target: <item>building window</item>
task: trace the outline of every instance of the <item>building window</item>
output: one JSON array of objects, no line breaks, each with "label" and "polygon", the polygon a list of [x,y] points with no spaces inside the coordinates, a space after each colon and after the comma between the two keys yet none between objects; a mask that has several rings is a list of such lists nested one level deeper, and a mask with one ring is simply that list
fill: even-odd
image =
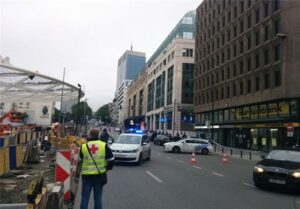
[{"label": "building window", "polygon": [[240,74],[243,74],[243,61],[240,61]]},{"label": "building window", "polygon": [[260,78],[258,75],[255,79],[255,90],[258,91],[260,90]]},{"label": "building window", "polygon": [[274,49],[274,60],[276,61],[280,60],[280,45],[279,44],[275,46]]},{"label": "building window", "polygon": [[227,17],[228,20],[228,23],[232,22],[231,21],[231,13],[229,11],[228,15],[228,19]]},{"label": "building window", "polygon": [[193,33],[191,32],[183,32],[183,39],[193,39]]},{"label": "building window", "polygon": [[243,33],[244,31],[244,21],[242,19],[240,22],[240,33]]},{"label": "building window", "polygon": [[279,0],[273,0],[274,7],[274,11],[280,10],[279,9]]},{"label": "building window", "polygon": [[269,25],[265,26],[264,30],[265,32],[264,37],[266,42],[267,41],[269,40],[269,26],[267,26]]},{"label": "building window", "polygon": [[248,79],[247,82],[247,93],[251,93],[251,79]]},{"label": "building window", "polygon": [[242,14],[244,10],[244,1],[240,1],[240,8]]},{"label": "building window", "polygon": [[269,49],[265,49],[267,50],[264,50],[264,63],[265,65],[269,64]]},{"label": "building window", "polygon": [[247,68],[249,72],[251,69],[251,57],[248,57],[247,62]]},{"label": "building window", "polygon": [[237,54],[237,47],[238,46],[234,45],[234,58]]},{"label": "building window", "polygon": [[237,16],[237,7],[235,5],[234,10],[234,18],[238,17]]},{"label": "building window", "polygon": [[255,56],[255,67],[258,68],[259,68],[260,63],[259,62],[259,54],[258,52]]},{"label": "building window", "polygon": [[265,19],[268,15],[269,17],[269,2],[265,2],[264,7]]},{"label": "building window", "polygon": [[230,41],[231,36],[230,38],[231,34],[231,31],[229,29],[227,32],[227,41]]},{"label": "building window", "polygon": [[224,88],[222,86],[221,91],[221,99],[224,99]]},{"label": "building window", "polygon": [[182,52],[182,56],[187,57],[193,57],[193,49],[183,48]]},{"label": "building window", "polygon": [[230,68],[228,66],[227,71],[227,79],[231,78],[230,77]]},{"label": "building window", "polygon": [[244,45],[242,40],[240,43],[240,54],[242,54],[244,50],[244,46],[243,48]]},{"label": "building window", "polygon": [[274,24],[274,32],[275,34],[274,35],[278,34],[280,31],[280,20],[279,19],[275,21]]},{"label": "building window", "polygon": [[234,37],[238,36],[237,35],[237,26],[235,24],[233,30],[234,28]]},{"label": "building window", "polygon": [[270,78],[269,73],[265,73],[267,74],[264,74],[264,89],[268,89],[270,86]]},{"label": "building window", "polygon": [[236,74],[236,64],[234,64],[233,67],[233,75],[235,78]]},{"label": "building window", "polygon": [[255,40],[256,46],[259,45],[260,41],[260,33],[261,32],[257,31],[255,33]]},{"label": "building window", "polygon": [[236,95],[236,84],[234,83],[232,87],[232,94],[234,98]]},{"label": "building window", "polygon": [[248,36],[247,39],[248,51],[251,47],[251,36]]},{"label": "building window", "polygon": [[248,17],[248,30],[251,26],[251,13]]},{"label": "building window", "polygon": [[280,70],[276,70],[275,72],[274,70],[274,86],[277,87],[281,85],[281,71]]},{"label": "building window", "polygon": [[243,83],[241,80],[240,85],[240,95],[243,95],[244,94]]},{"label": "building window", "polygon": [[228,85],[226,88],[226,98],[229,98],[230,96],[230,87]]},{"label": "building window", "polygon": [[227,51],[227,60],[230,60],[230,48],[228,48]]},{"label": "building window", "polygon": [[255,21],[256,19],[256,23],[258,23],[260,18],[260,10],[258,8],[255,13],[256,14]]},{"label": "building window", "polygon": [[224,70],[222,68],[221,73],[221,78],[223,82],[224,80]]}]

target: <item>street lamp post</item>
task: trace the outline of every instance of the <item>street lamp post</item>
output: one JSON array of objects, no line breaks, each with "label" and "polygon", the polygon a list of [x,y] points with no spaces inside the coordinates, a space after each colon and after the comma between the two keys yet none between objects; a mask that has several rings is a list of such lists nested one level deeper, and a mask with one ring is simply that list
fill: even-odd
[{"label": "street lamp post", "polygon": [[78,96],[77,109],[75,127],[75,134],[78,134],[78,127],[79,113],[79,108],[81,93],[81,86],[82,85],[78,84],[79,89]]}]

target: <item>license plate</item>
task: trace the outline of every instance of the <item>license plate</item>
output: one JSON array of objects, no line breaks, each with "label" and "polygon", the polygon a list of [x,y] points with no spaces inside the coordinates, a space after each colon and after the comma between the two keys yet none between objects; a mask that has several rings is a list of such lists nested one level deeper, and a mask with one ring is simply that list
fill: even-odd
[{"label": "license plate", "polygon": [[286,184],[286,181],[282,180],[274,179],[269,179],[270,184],[271,183],[282,184]]},{"label": "license plate", "polygon": [[115,154],[115,157],[119,157],[120,158],[126,156],[122,154]]}]

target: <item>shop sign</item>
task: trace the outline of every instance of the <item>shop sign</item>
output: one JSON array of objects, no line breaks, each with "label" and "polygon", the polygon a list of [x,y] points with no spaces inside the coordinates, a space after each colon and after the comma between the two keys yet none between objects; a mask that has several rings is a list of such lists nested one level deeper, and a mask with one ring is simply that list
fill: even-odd
[{"label": "shop sign", "polygon": [[294,130],[293,123],[288,123],[287,128],[287,136],[289,137],[293,137]]}]

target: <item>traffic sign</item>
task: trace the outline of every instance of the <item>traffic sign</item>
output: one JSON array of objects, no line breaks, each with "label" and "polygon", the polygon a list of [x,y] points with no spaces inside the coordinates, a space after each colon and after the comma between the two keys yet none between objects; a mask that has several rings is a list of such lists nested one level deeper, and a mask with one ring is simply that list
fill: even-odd
[{"label": "traffic sign", "polygon": [[293,123],[288,123],[287,126],[287,136],[289,137],[293,137],[294,130]]}]

